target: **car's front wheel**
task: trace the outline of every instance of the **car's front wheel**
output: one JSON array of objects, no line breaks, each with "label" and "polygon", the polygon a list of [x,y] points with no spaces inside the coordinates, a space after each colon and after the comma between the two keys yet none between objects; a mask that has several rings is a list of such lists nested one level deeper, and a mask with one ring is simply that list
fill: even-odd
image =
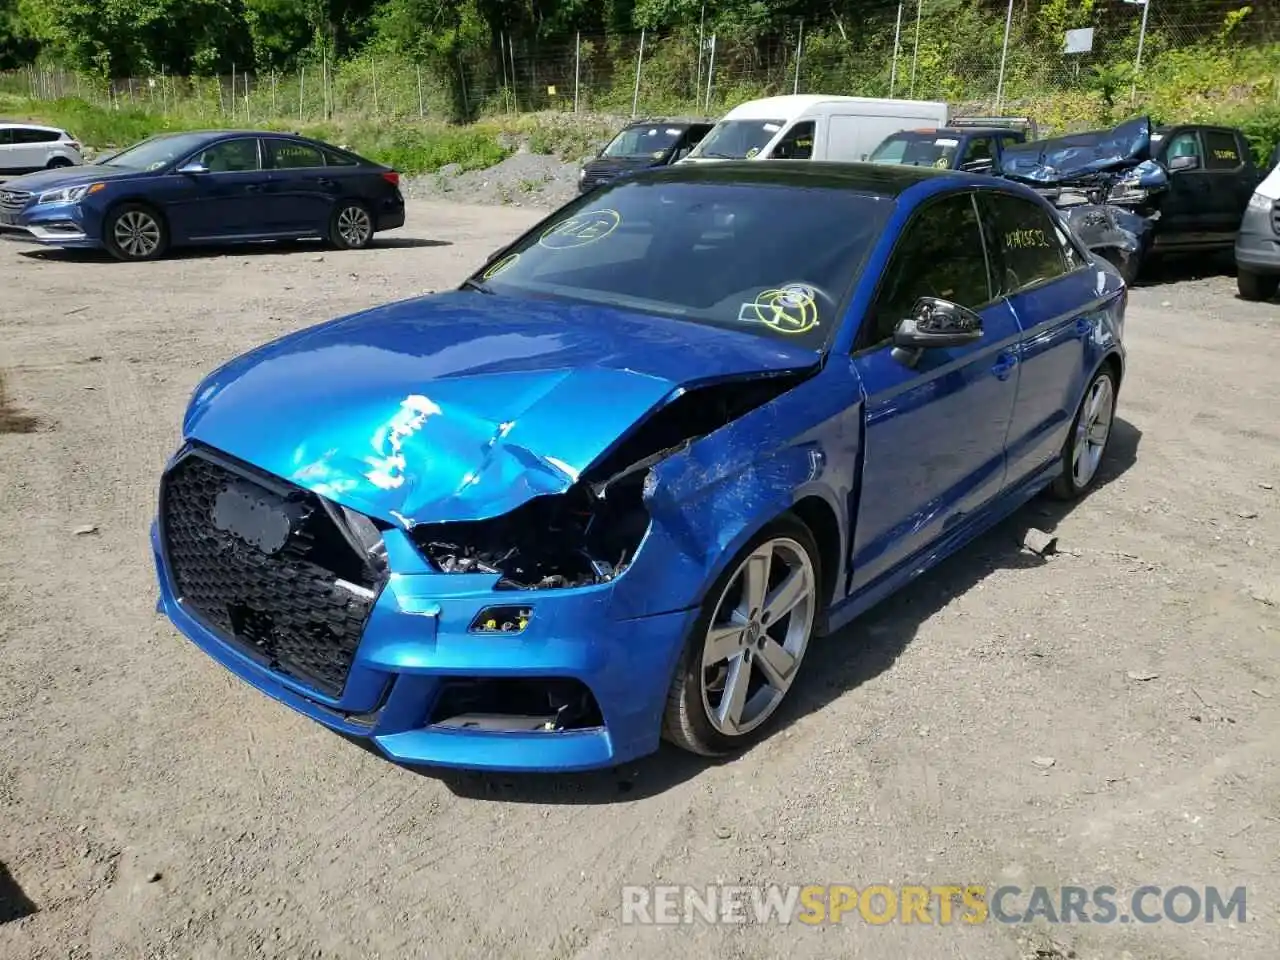
[{"label": "car's front wheel", "polygon": [[357,201],[343,201],[334,211],[331,222],[329,237],[331,244],[340,249],[364,249],[371,242],[374,232],[373,217],[367,206]]},{"label": "car's front wheel", "polygon": [[701,612],[687,641],[669,693],[663,724],[663,737],[681,748],[706,756],[720,756],[741,750],[761,734],[792,688],[819,615],[821,572],[820,555],[811,531],[789,514],[768,525],[740,551],[706,595]]},{"label": "car's front wheel", "polygon": [[1116,383],[1114,371],[1109,365],[1105,365],[1094,376],[1080,404],[1062,452],[1063,472],[1053,485],[1052,492],[1060,499],[1071,500],[1079,497],[1094,484],[1111,436],[1116,402]]},{"label": "car's front wheel", "polygon": [[1272,275],[1255,273],[1241,268],[1237,273],[1237,279],[1238,291],[1242,299],[1250,301],[1267,301],[1274,297],[1280,288],[1280,275]]},{"label": "car's front wheel", "polygon": [[119,260],[128,261],[144,261],[158,259],[166,252],[169,242],[168,230],[163,218],[152,208],[144,204],[128,203],[111,210],[104,224],[104,240],[109,252]]}]

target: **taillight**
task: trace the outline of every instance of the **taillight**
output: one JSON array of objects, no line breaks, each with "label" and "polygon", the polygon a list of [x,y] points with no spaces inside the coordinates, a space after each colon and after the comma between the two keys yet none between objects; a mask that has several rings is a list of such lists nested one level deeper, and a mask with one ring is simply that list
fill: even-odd
[{"label": "taillight", "polygon": [[76,140],[72,139],[67,141],[67,145],[71,148],[77,151],[81,149],[81,143]]},{"label": "taillight", "polygon": [[398,187],[400,182],[400,175],[395,171],[387,171],[382,174],[383,179],[392,185]]}]

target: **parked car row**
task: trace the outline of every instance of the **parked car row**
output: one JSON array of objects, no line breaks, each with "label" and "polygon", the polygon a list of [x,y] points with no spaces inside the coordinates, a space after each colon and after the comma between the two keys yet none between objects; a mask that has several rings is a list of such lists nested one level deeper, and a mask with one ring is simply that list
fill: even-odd
[{"label": "parked car row", "polygon": [[86,165],[46,163],[47,169],[0,184],[0,234],[59,247],[104,249],[122,261],[140,261],[161,258],[169,249],[186,245],[317,238],[343,250],[367,247],[376,233],[401,227],[406,219],[398,172],[344,149],[307,137],[275,132],[219,131],[169,134],[152,138]]},{"label": "parked car row", "polygon": [[[1156,259],[1166,254],[1235,252],[1241,297],[1267,300],[1280,289],[1280,178],[1264,179],[1242,130],[1210,124],[1152,125],[1145,116],[1113,128],[1041,140],[1031,118],[954,118],[944,103],[813,95],[769,97],[742,104],[717,121],[642,120],[626,126],[598,157],[584,165],[579,187],[584,193],[643,168],[676,164],[793,159],[855,161],[991,174],[1028,183],[1068,212],[1068,220],[1098,250],[1118,265],[1130,283]],[[1280,145],[1268,169],[1275,171]]]}]

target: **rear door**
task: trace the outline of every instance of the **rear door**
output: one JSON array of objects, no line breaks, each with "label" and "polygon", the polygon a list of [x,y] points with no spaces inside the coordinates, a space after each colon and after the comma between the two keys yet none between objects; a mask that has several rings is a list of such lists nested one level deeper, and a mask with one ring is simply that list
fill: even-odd
[{"label": "rear door", "polygon": [[12,130],[12,142],[11,153],[12,169],[20,171],[33,171],[43,169],[47,164],[50,144],[59,138],[59,132],[27,127],[17,127]]},{"label": "rear door", "polygon": [[1059,455],[1093,360],[1089,347],[1095,323],[1102,320],[1100,305],[1096,316],[1087,306],[1096,300],[1096,273],[1047,210],[1033,200],[997,191],[983,191],[979,200],[993,229],[998,287],[1017,318],[1021,333],[1021,377],[1007,443],[1008,480],[1011,487],[1048,465]]},{"label": "rear door", "polygon": [[1258,180],[1248,146],[1234,129],[1227,128],[1206,128],[1201,132],[1205,149],[1206,171],[1212,175],[1208,179],[1212,210],[1205,218],[1224,239],[1234,238],[1244,214],[1250,197],[1256,188]]},{"label": "rear door", "polygon": [[265,138],[264,143],[273,182],[273,191],[269,208],[274,229],[291,233],[327,233],[330,215],[337,201],[342,198],[343,168],[329,164],[325,154],[321,149],[308,143],[280,138]]}]

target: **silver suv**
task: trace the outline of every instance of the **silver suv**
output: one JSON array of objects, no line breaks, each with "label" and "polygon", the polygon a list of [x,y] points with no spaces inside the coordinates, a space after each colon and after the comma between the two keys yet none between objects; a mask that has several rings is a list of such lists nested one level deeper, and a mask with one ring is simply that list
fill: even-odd
[{"label": "silver suv", "polygon": [[13,175],[49,169],[79,165],[83,163],[82,147],[79,141],[66,131],[58,128],[37,125],[8,123],[0,122],[0,175]]}]

